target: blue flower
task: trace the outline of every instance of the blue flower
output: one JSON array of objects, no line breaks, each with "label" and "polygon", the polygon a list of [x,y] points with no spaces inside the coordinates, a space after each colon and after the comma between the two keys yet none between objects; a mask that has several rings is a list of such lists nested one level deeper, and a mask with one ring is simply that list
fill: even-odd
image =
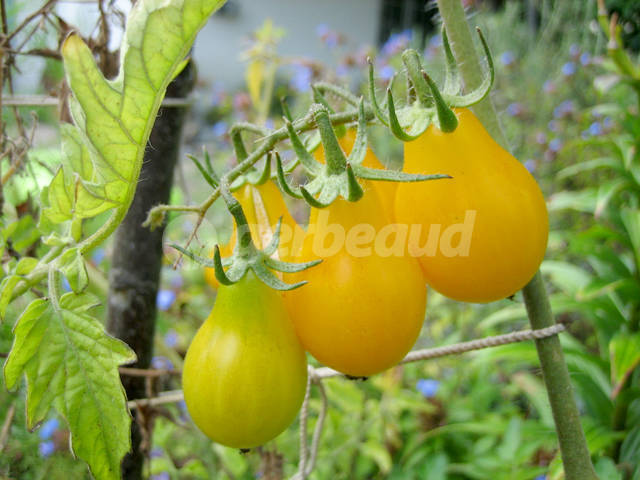
[{"label": "blue flower", "polygon": [[573,62],[567,62],[562,66],[561,70],[563,75],[568,77],[574,75],[576,72],[576,64]]},{"label": "blue flower", "polygon": [[39,453],[41,457],[46,458],[53,454],[55,450],[55,445],[53,441],[44,441],[46,442],[41,442],[39,445]]},{"label": "blue flower", "polygon": [[318,24],[316,27],[316,34],[320,37],[326,35],[330,32],[330,28],[327,24],[321,23],[323,24]]},{"label": "blue flower", "polygon": [[381,50],[382,55],[387,56],[391,56],[403,50],[408,46],[411,41],[412,35],[412,31],[408,29],[402,32],[391,34],[388,39],[382,47]]},{"label": "blue flower", "polygon": [[524,108],[521,103],[515,102],[510,104],[509,104],[507,108],[507,113],[511,116],[518,116],[520,115],[524,112]]},{"label": "blue flower", "polygon": [[339,43],[339,39],[340,41],[338,34],[334,32],[329,32],[328,34],[323,37],[324,41],[325,44],[330,48],[335,48]]},{"label": "blue flower", "polygon": [[151,367],[155,369],[162,370],[171,370],[175,367],[170,360],[166,357],[162,356],[153,356],[151,363]]},{"label": "blue flower", "polygon": [[380,69],[379,72],[379,77],[384,80],[387,81],[391,79],[395,73],[395,69],[390,65],[386,65]]},{"label": "blue flower", "polygon": [[603,130],[602,124],[599,122],[593,122],[589,127],[588,131],[590,135],[594,136],[598,136],[604,133]]},{"label": "blue flower", "polygon": [[443,45],[442,36],[439,34],[435,34],[437,35],[432,36],[429,41],[429,46],[435,47],[439,47]]},{"label": "blue flower", "polygon": [[182,287],[183,283],[183,279],[181,275],[177,274],[178,275],[172,275],[170,278],[170,285],[174,288],[178,288]]},{"label": "blue flower", "polygon": [[96,248],[93,252],[91,256],[92,260],[96,265],[101,263],[104,258],[105,258],[106,254],[105,249],[103,248]]},{"label": "blue flower", "polygon": [[171,329],[165,334],[164,338],[164,342],[166,346],[170,348],[174,348],[178,345],[179,337],[176,331],[172,329]]},{"label": "blue flower", "polygon": [[40,438],[43,440],[48,440],[59,427],[59,420],[56,418],[52,418],[44,423],[40,428],[38,433]]},{"label": "blue flower", "polygon": [[150,453],[150,457],[153,458],[158,458],[164,456],[164,452],[162,448],[159,447],[155,447],[151,449]]},{"label": "blue flower", "polygon": [[310,90],[310,86],[313,76],[312,70],[309,66],[300,64],[296,64],[292,66],[294,71],[289,83],[290,83],[291,88],[299,92],[306,92]]},{"label": "blue flower", "polygon": [[271,118],[267,118],[265,121],[265,125],[264,123],[265,128],[269,129],[273,129],[275,126],[274,120]]},{"label": "blue flower", "polygon": [[531,159],[527,160],[524,163],[525,168],[531,173],[532,173],[535,171],[537,166],[537,162],[535,160]]},{"label": "blue flower", "polygon": [[553,132],[557,132],[560,130],[560,126],[557,120],[551,120],[548,124],[547,126],[549,130]]},{"label": "blue flower", "polygon": [[557,152],[561,149],[563,145],[561,140],[557,138],[555,138],[549,142],[549,149],[553,152]]},{"label": "blue flower", "polygon": [[547,135],[543,132],[538,132],[536,135],[536,143],[543,145],[547,143]]},{"label": "blue flower", "polygon": [[542,474],[538,476],[533,480],[546,480],[547,478],[548,477],[544,474]]},{"label": "blue flower", "polygon": [[171,478],[169,473],[165,471],[158,474],[152,475],[150,478],[150,480],[170,480]]},{"label": "blue flower", "polygon": [[552,81],[551,80],[547,80],[543,85],[543,91],[546,93],[553,93],[555,92],[557,88],[556,84]]},{"label": "blue flower", "polygon": [[336,74],[341,77],[347,76],[349,72],[349,67],[345,65],[339,65],[336,69]]},{"label": "blue flower", "polygon": [[613,125],[613,121],[611,117],[608,116],[603,119],[603,125],[605,129],[608,129],[612,127]]},{"label": "blue flower", "polygon": [[589,53],[585,52],[580,55],[580,62],[582,66],[586,66],[590,64],[591,62],[591,57]]},{"label": "blue flower", "polygon": [[174,291],[170,290],[163,290],[158,291],[156,303],[158,308],[163,311],[167,311],[176,300],[176,295]]},{"label": "blue flower", "polygon": [[416,388],[423,396],[427,398],[431,398],[435,396],[439,388],[440,384],[439,380],[431,379],[419,379],[416,384]]},{"label": "blue flower", "polygon": [[575,57],[579,55],[580,53],[580,49],[579,45],[575,44],[572,44],[569,49],[569,54],[573,57]]},{"label": "blue flower", "polygon": [[575,111],[575,107],[573,101],[567,100],[559,104],[554,110],[553,114],[555,118],[562,118],[570,115]]},{"label": "blue flower", "polygon": [[217,121],[212,127],[212,132],[215,137],[221,137],[225,135],[227,131],[227,123],[224,121]]},{"label": "blue flower", "polygon": [[508,66],[512,65],[515,61],[516,59],[515,54],[511,51],[504,51],[500,57],[500,61],[503,65]]}]

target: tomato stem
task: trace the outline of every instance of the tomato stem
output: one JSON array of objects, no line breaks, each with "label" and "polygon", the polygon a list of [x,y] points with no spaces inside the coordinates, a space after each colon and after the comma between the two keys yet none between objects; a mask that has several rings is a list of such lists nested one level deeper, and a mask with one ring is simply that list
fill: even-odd
[{"label": "tomato stem", "polygon": [[[558,437],[565,474],[567,480],[597,480],[587,445],[562,348],[558,336],[536,340],[536,346],[551,407]],[[460,0],[438,0],[438,7],[452,44],[465,85],[470,89],[476,88],[483,83],[483,72],[474,46],[470,29],[465,17],[463,6]],[[523,290],[524,299],[530,323],[534,330],[544,328],[555,324],[547,293],[539,271]],[[495,140],[509,151],[506,137],[501,127],[493,105],[488,96],[473,107],[474,112]]]}]

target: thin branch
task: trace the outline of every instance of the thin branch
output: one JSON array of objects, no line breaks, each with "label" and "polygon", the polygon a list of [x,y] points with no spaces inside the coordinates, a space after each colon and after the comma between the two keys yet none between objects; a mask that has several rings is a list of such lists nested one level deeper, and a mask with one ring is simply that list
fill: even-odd
[{"label": "thin branch", "polygon": [[3,452],[7,444],[11,427],[15,414],[15,404],[11,404],[9,408],[2,426],[2,428],[0,431],[0,453]]},{"label": "thin branch", "polygon": [[181,376],[181,371],[174,369],[145,369],[124,367],[120,367],[119,370],[120,374],[123,375],[135,377],[140,377],[155,378],[165,376]]},{"label": "thin branch", "polygon": [[[13,95],[9,96],[5,96],[3,100],[3,105],[9,106],[30,107],[57,107],[59,104],[59,98],[47,95]],[[165,98],[161,105],[164,107],[173,107],[177,108],[193,106],[194,99],[176,98]]]}]

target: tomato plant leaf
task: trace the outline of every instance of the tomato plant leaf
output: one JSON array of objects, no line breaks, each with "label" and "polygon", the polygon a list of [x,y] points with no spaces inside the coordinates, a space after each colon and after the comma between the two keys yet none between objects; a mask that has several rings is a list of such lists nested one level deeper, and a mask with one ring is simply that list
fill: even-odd
[{"label": "tomato plant leaf", "polygon": [[47,299],[38,299],[32,302],[23,313],[16,323],[14,345],[4,367],[6,386],[11,389],[15,388],[22,374],[26,373],[28,402],[27,407],[27,424],[31,429],[44,419],[52,405],[66,418],[70,428],[72,447],[76,455],[88,462],[94,476],[99,479],[120,478],[120,458],[130,449],[129,426],[130,421],[118,373],[118,365],[135,361],[135,355],[124,343],[107,335],[101,323],[87,312],[96,301],[90,296],[67,293],[60,298],[59,310]]},{"label": "tomato plant leaf", "polygon": [[[49,287],[49,299],[37,299],[28,306],[16,323],[14,342],[4,367],[6,386],[14,389],[23,374],[27,377],[27,424],[33,429],[54,406],[69,422],[74,453],[88,463],[93,476],[99,480],[120,478],[120,461],[130,447],[130,415],[118,373],[118,366],[134,360],[133,352],[123,343],[107,335],[101,323],[89,310],[97,302],[87,294],[77,294],[89,284],[83,255],[108,237],[123,219],[134,196],[146,145],[167,86],[186,64],[186,58],[197,33],[224,0],[138,0],[131,10],[120,52],[120,71],[114,80],[105,79],[96,64],[92,52],[77,34],[69,35],[61,48],[68,82],[72,92],[69,103],[74,124],[61,127],[62,145],[62,164],[41,194],[42,209],[39,227],[48,245],[60,247],[60,255],[49,260],[49,268],[63,272],[75,293],[64,294],[56,303],[57,288]],[[97,232],[86,239],[82,238],[82,221],[109,210],[114,212]],[[4,310],[22,277],[14,275],[3,280],[0,289],[0,310]],[[30,262],[21,265],[20,272],[36,266]],[[43,279],[40,272],[31,281],[31,285]]]}]

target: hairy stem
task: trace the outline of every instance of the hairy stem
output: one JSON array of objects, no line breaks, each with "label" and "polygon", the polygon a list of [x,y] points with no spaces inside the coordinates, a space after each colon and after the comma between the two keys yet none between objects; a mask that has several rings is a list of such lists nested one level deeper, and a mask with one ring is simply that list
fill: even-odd
[{"label": "hairy stem", "polygon": [[[567,480],[590,480],[598,478],[594,470],[587,445],[561,345],[558,336],[536,340],[536,345],[556,427],[565,473]],[[474,45],[470,29],[465,17],[463,7],[460,0],[438,0],[439,9],[454,50],[467,89],[473,89],[481,83],[483,73]],[[530,323],[534,330],[552,326],[555,322],[542,278],[539,271],[523,290],[524,298]],[[508,144],[491,101],[488,97],[474,107],[474,111],[494,139],[504,147],[508,149]]]}]

